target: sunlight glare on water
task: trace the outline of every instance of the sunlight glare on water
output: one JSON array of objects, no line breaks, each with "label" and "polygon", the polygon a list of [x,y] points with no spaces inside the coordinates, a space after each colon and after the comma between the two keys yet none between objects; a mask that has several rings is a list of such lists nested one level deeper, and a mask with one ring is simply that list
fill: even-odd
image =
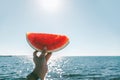
[{"label": "sunlight glare on water", "polygon": [[63,65],[64,66],[66,62],[65,58],[61,57],[63,56],[57,56],[59,57],[55,56],[51,58],[48,64],[49,70],[47,76],[47,78],[52,79],[50,78],[56,77],[57,78],[61,78],[63,73],[64,73],[63,69]]},{"label": "sunlight glare on water", "polygon": [[[46,76],[46,80],[120,80],[120,67],[119,69],[120,63],[120,57],[64,57],[52,56],[49,61],[48,64],[48,69],[49,67],[48,74]],[[25,80],[26,76],[33,71],[34,67],[34,65],[32,56],[0,56],[0,80]]]}]

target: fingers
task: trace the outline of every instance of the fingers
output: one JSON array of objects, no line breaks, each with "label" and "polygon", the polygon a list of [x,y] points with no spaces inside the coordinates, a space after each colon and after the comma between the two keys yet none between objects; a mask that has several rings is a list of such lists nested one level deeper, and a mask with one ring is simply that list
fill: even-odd
[{"label": "fingers", "polygon": [[37,50],[33,52],[33,56],[37,56],[37,52],[39,52]]},{"label": "fingers", "polygon": [[43,54],[47,53],[47,47],[44,47],[42,51],[42,55]]},{"label": "fingers", "polygon": [[46,59],[47,63],[50,58],[52,54],[52,52],[48,52],[46,56]]},{"label": "fingers", "polygon": [[44,47],[43,50],[46,51],[47,51],[47,47]]},{"label": "fingers", "polygon": [[39,51],[35,50],[34,53],[37,53]]}]

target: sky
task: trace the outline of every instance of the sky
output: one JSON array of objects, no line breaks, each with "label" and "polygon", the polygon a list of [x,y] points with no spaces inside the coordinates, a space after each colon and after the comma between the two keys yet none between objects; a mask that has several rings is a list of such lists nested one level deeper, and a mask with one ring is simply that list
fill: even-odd
[{"label": "sky", "polygon": [[32,55],[33,51],[34,51],[28,44],[26,40],[26,32],[41,32],[48,33],[63,34],[68,36],[70,40],[70,42],[68,46],[61,50],[57,52],[54,52],[54,55],[76,56],[120,56],[120,4],[120,0],[0,0],[0,55],[23,55],[25,54]]}]

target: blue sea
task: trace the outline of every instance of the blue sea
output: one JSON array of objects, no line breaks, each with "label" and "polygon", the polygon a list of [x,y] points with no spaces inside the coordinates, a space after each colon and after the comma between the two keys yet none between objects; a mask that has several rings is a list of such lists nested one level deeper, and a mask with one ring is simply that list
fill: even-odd
[{"label": "blue sea", "polygon": [[[89,56],[85,57],[85,56],[72,57],[65,56],[67,57],[59,57],[55,56],[51,58],[48,64],[49,68],[48,75],[47,73],[46,80],[120,80],[120,57],[118,56]],[[28,74],[31,73],[34,67],[34,64],[32,60],[32,56],[0,56],[0,80],[27,80],[25,79]]]}]

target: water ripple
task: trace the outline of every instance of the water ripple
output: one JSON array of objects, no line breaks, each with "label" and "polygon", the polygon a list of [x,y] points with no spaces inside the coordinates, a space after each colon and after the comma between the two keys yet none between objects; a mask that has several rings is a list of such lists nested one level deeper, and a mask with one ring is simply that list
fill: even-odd
[{"label": "water ripple", "polygon": [[[46,77],[46,80],[120,80],[120,67],[119,69],[120,63],[120,57],[58,57],[56,58],[51,58],[51,59],[48,64],[49,68],[49,71]],[[33,70],[34,66],[32,59],[32,58],[24,56],[10,56],[6,57],[2,56],[1,58],[0,56],[0,80],[25,80],[25,77]]]}]

